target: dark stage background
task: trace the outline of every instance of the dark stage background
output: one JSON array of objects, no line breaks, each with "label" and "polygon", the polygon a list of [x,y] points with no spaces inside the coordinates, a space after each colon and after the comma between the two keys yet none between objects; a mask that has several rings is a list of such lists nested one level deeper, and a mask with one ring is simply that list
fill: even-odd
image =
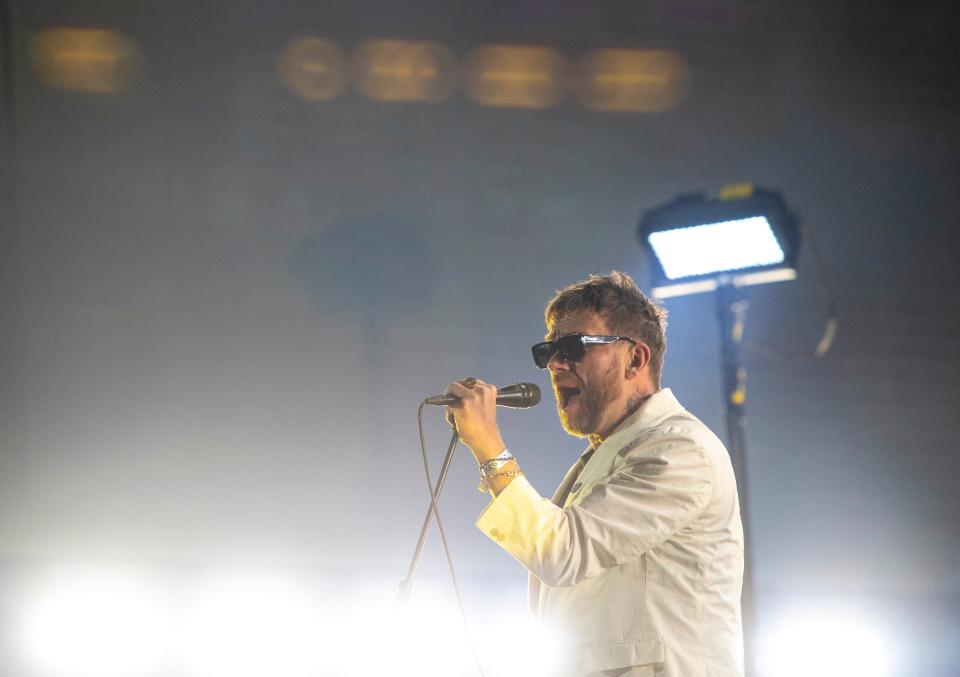
[{"label": "dark stage background", "polygon": [[[646,286],[650,273],[634,232],[641,212],[682,192],[747,180],[780,189],[816,235],[839,309],[840,333],[825,359],[799,364],[748,351],[748,449],[759,633],[772,629],[795,607],[851,611],[881,627],[894,676],[960,674],[960,453],[960,267],[959,13],[954,2],[752,2],[745,0],[513,2],[4,2],[2,305],[0,404],[0,551],[7,660],[15,661],[19,593],[61,566],[124,566],[169,582],[234,568],[290,572],[351,600],[355,588],[388,604],[408,562],[427,500],[417,448],[416,406],[451,380],[472,374],[499,384],[549,381],[532,367],[528,347],[543,335],[542,310],[554,289],[595,272],[624,269]],[[484,44],[536,44],[555,48],[571,60],[596,48],[670,48],[689,61],[690,93],[664,112],[615,113],[590,111],[569,98],[545,109],[484,108],[459,91],[434,104],[372,101],[349,87],[328,101],[304,100],[283,87],[276,59],[288,41],[304,35],[327,37],[348,54],[368,38],[434,40],[461,57]],[[471,525],[487,500],[475,490],[475,465],[464,451],[454,463],[442,507],[469,614],[481,634],[493,607],[523,609],[525,572]],[[50,86],[30,63],[32,39],[52,27],[106,28],[124,34],[140,51],[139,67],[126,87],[107,94]],[[665,382],[686,406],[723,436],[718,336],[712,297],[671,299]],[[751,289],[747,336],[803,351],[816,345],[824,320],[808,249],[802,251],[798,281]],[[561,433],[550,398],[535,410],[502,414],[503,434],[537,489],[549,495],[584,444]],[[430,538],[417,583],[448,605],[451,596],[437,537]],[[429,411],[426,429],[436,468],[447,436],[439,411]],[[464,651],[445,674],[473,674]],[[802,639],[814,653],[822,636]]]}]

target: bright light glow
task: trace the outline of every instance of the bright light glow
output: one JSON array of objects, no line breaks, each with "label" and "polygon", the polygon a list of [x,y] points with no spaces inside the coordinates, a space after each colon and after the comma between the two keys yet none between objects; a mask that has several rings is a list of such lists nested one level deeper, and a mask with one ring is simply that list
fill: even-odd
[{"label": "bright light glow", "polygon": [[191,669],[191,673],[215,677],[258,677],[265,674],[274,677],[294,677],[315,673],[323,664],[328,638],[324,632],[326,625],[321,618],[319,601],[312,598],[309,589],[288,578],[272,575],[237,574],[218,578],[202,590],[187,613],[180,640],[180,660]]},{"label": "bright light glow", "polygon": [[734,286],[747,286],[794,280],[798,277],[796,270],[792,268],[778,268],[739,275],[734,277]]},{"label": "bright light glow", "polygon": [[654,297],[660,299],[669,298],[708,292],[716,290],[720,284],[714,279],[709,279],[690,282],[685,282],[664,286],[654,287],[651,292]]},{"label": "bright light glow", "polygon": [[[525,609],[518,609],[513,613],[508,612],[489,619],[475,631],[477,643],[488,650],[481,653],[486,674],[499,677],[552,677],[562,673],[562,647],[558,635],[541,623],[534,620]],[[512,641],[504,642],[503,637],[512,638]]]},{"label": "bright light glow", "polygon": [[[796,270],[792,268],[775,268],[732,276],[731,283],[736,287],[740,287],[794,280],[798,277]],[[717,279],[709,279],[678,283],[656,287],[650,291],[655,298],[661,299],[708,292],[716,290],[719,285]]]},{"label": "bright light glow", "polygon": [[655,232],[648,236],[649,242],[669,279],[673,279],[775,264],[783,262],[785,255],[765,217],[757,216],[748,218]]},{"label": "bright light glow", "polygon": [[[451,587],[420,581],[405,609],[395,608],[396,581],[351,582],[345,584],[310,582],[282,573],[220,573],[202,581],[178,581],[155,590],[138,577],[113,570],[42,578],[19,594],[17,618],[19,674],[41,677],[150,677],[167,674],[189,677],[369,677],[376,674],[397,677],[454,677],[477,674],[475,664]],[[516,609],[467,603],[478,654],[488,677],[554,677],[562,666],[550,663],[562,656],[556,637],[530,618],[518,593]]]},{"label": "bright light glow", "polygon": [[[337,663],[329,667],[341,668],[339,673],[359,677],[367,675],[396,675],[400,677],[445,677],[471,673],[472,659],[462,623],[448,587],[436,588],[425,583],[419,583],[405,608],[399,609],[393,605],[394,586],[354,590],[353,600],[342,600],[338,610],[343,614],[337,638],[340,644]],[[376,637],[377,650],[371,652],[370,637]],[[357,657],[363,657],[362,666],[358,663]]]},{"label": "bright light glow", "polygon": [[161,655],[166,648],[163,644],[167,628],[166,616],[160,599],[141,579],[125,573],[103,572],[95,574],[75,573],[61,575],[48,582],[38,594],[29,596],[20,624],[19,649],[25,666],[42,674],[76,677],[95,676],[99,677],[140,675],[155,670]]},{"label": "bright light glow", "polygon": [[765,677],[886,677],[891,674],[893,662],[889,638],[867,618],[834,609],[824,609],[819,611],[806,611],[789,615],[759,642],[758,663],[759,673]]},{"label": "bright light glow", "polygon": [[[343,599],[333,598],[331,610],[336,613],[325,634],[331,648],[326,657],[325,666],[331,675],[342,677],[369,677],[373,675],[390,675],[394,677],[454,677],[477,674],[464,627],[449,585],[434,585],[427,581],[418,581],[406,608],[396,609],[392,601],[397,588],[394,582],[351,587],[338,593]],[[551,661],[560,655],[553,635],[531,619],[523,603],[524,599],[518,596],[517,609],[479,606],[466,601],[475,643],[485,674],[489,677],[554,677],[562,671]],[[376,637],[377,649],[371,651],[370,637]]]}]

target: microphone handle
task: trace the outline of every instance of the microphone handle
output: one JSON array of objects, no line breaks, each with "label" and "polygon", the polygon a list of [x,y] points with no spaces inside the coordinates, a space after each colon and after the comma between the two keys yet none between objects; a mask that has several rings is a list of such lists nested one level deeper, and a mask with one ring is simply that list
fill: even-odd
[{"label": "microphone handle", "polygon": [[[535,405],[539,400],[539,390],[532,384],[517,384],[501,388],[498,392],[496,403],[499,406],[518,408],[524,408]],[[425,403],[429,405],[440,406],[447,406],[456,403],[462,399],[454,395],[438,395],[426,398]],[[517,389],[520,385],[532,387],[537,390],[535,398],[529,394]]]},{"label": "microphone handle", "polygon": [[430,396],[425,399],[425,403],[429,405],[440,406],[448,406],[462,399],[453,395],[439,395],[437,396]]}]

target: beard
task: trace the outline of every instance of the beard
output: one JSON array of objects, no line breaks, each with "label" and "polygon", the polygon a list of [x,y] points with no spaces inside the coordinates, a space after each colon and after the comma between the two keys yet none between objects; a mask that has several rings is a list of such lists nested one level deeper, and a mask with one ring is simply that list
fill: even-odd
[{"label": "beard", "polygon": [[618,378],[619,366],[616,361],[612,361],[607,370],[592,384],[585,384],[577,398],[576,410],[571,412],[563,407],[561,397],[557,393],[557,405],[559,417],[562,425],[566,432],[574,436],[583,437],[599,432],[602,417],[608,407],[619,395],[619,383]]}]

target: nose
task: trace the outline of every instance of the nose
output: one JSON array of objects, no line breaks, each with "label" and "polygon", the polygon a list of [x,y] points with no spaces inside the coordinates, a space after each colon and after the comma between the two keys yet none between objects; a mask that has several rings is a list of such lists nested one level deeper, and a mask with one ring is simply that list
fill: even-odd
[{"label": "nose", "polygon": [[571,367],[569,362],[561,356],[559,349],[553,353],[549,359],[547,365],[547,369],[553,374],[563,371],[570,371]]}]

